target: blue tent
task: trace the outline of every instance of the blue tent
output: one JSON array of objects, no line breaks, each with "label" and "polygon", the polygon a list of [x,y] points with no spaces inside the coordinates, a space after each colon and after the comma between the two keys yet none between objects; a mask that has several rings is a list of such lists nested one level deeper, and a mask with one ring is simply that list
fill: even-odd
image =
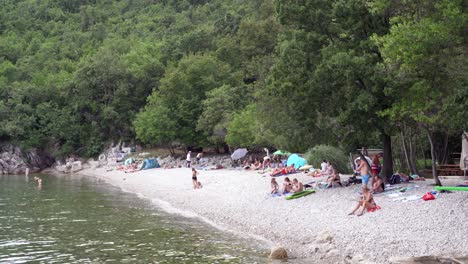
[{"label": "blue tent", "polygon": [[307,160],[301,157],[296,154],[291,154],[293,155],[290,155],[287,161],[287,166],[291,166],[289,165],[294,164],[295,169],[297,169],[307,164]]},{"label": "blue tent", "polygon": [[158,162],[155,158],[150,158],[152,159],[146,159],[144,160],[144,164],[143,169],[146,169],[159,168],[160,166]]}]

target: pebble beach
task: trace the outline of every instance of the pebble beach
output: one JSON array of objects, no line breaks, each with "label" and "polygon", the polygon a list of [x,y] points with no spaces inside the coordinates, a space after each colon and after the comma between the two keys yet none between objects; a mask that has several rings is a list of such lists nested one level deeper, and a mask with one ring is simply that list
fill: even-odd
[{"label": "pebble beach", "polygon": [[[433,190],[432,181],[428,180],[405,184],[398,184],[398,188],[407,187],[407,191],[401,192],[396,189],[374,196],[376,203],[382,208],[374,212],[367,212],[362,216],[348,215],[357,204],[361,187],[358,185],[325,189],[317,188],[315,193],[298,199],[288,200],[283,197],[273,197],[269,194],[271,177],[267,174],[261,174],[256,171],[226,170],[228,169],[199,171],[198,179],[203,185],[202,189],[193,190],[190,169],[186,168],[164,169],[160,168],[128,173],[116,170],[108,171],[103,168],[81,170],[80,174],[96,177],[122,189],[150,200],[156,205],[169,212],[189,217],[197,217],[220,229],[235,233],[239,236],[258,241],[259,247],[265,248],[266,254],[272,246],[280,246],[286,248],[290,257],[298,260],[307,259],[307,263],[398,263],[405,258],[430,255],[454,257],[468,255],[468,192],[439,193],[435,200],[425,201],[417,198]],[[296,178],[304,183],[325,181],[325,178],[314,178],[301,173],[288,175],[291,179]],[[459,180],[442,180],[443,185],[456,185],[465,181]],[[284,177],[277,177],[278,184],[282,185]]]}]

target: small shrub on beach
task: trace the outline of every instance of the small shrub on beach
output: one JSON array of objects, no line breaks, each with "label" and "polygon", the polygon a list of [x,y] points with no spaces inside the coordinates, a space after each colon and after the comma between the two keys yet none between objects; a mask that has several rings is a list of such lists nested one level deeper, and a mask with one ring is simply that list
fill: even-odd
[{"label": "small shrub on beach", "polygon": [[314,166],[314,168],[320,168],[320,164],[324,159],[330,162],[334,167],[336,169],[341,173],[351,173],[349,164],[347,157],[342,150],[336,147],[331,146],[327,145],[318,145],[313,148],[307,151],[304,157],[307,159],[308,163]]}]

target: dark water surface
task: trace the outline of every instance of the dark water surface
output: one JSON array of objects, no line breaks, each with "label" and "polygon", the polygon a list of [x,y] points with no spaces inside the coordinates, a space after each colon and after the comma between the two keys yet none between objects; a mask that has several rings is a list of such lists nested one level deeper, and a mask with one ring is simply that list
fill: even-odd
[{"label": "dark water surface", "polygon": [[217,230],[199,221],[168,214],[156,209],[150,202],[120,190],[94,178],[78,176],[62,176],[40,175],[43,180],[41,187],[29,176],[0,176],[0,263],[101,263],[106,262],[129,263],[264,263],[268,262],[263,250],[258,248],[253,241],[251,244],[234,236]]}]

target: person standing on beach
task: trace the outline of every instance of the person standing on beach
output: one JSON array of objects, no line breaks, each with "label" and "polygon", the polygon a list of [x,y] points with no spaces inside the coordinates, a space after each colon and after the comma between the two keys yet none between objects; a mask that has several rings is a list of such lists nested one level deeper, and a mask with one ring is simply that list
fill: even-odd
[{"label": "person standing on beach", "polygon": [[186,164],[187,168],[190,168],[191,166],[191,151],[188,151],[186,158]]},{"label": "person standing on beach", "polygon": [[198,180],[197,177],[198,173],[195,168],[192,168],[192,178],[193,188],[195,189],[199,189],[201,188],[201,184]]},{"label": "person standing on beach", "polygon": [[372,171],[373,182],[375,182],[379,176],[381,169],[381,164],[379,158],[381,157],[380,153],[377,154],[372,157],[371,171]]},{"label": "person standing on beach", "polygon": [[196,159],[197,164],[199,164],[201,159],[203,156],[203,152],[201,152],[197,154]]},{"label": "person standing on beach", "polygon": [[368,188],[368,184],[370,179],[369,170],[368,166],[366,162],[360,159],[357,160],[358,166],[356,169],[356,172],[358,172],[361,174],[362,178],[362,183],[363,189],[366,188]]}]

